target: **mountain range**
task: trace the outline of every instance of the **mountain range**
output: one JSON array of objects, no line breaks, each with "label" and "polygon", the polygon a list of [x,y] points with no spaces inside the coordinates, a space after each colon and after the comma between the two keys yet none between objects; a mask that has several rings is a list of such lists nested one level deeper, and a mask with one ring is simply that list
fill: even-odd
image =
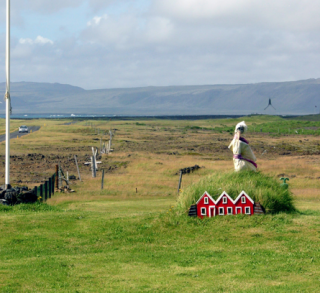
[{"label": "mountain range", "polygon": [[[222,115],[251,114],[255,113],[262,114],[314,114],[320,106],[320,79],[309,79],[305,80],[284,82],[268,82],[249,84],[175,86],[126,88],[86,90],[82,88],[66,84],[52,83],[18,82],[11,83],[11,95],[13,114],[40,114],[47,113],[72,114],[139,115]],[[5,104],[3,101],[0,105],[0,113],[5,113]],[[0,92],[5,93],[5,83],[0,83]],[[271,106],[267,110],[263,110],[267,106],[270,98],[275,111]]]}]

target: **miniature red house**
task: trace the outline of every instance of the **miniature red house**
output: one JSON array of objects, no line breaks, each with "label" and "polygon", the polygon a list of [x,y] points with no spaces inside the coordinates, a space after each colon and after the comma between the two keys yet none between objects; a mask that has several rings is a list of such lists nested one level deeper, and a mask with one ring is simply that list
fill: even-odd
[{"label": "miniature red house", "polygon": [[207,217],[214,217],[216,214],[215,206],[216,206],[214,199],[206,192],[205,192],[196,203],[197,207],[197,214],[200,218]]},{"label": "miniature red house", "polygon": [[211,217],[227,215],[243,214],[252,215],[254,214],[254,210],[255,204],[253,200],[243,191],[239,194],[239,196],[234,200],[224,191],[219,197],[216,201],[210,196],[208,192],[205,192],[199,199],[196,204],[197,212],[197,216],[201,218],[206,217]]},{"label": "miniature red house", "polygon": [[253,215],[254,213],[255,202],[243,191],[239,194],[239,195],[234,202],[235,202],[235,214],[242,214]]}]

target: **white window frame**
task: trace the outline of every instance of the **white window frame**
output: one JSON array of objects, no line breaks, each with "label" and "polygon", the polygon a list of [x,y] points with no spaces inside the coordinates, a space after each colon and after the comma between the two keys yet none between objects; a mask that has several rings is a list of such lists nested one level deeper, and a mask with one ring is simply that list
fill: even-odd
[{"label": "white window frame", "polygon": [[[219,215],[224,215],[224,208],[223,207],[219,207]],[[222,210],[222,214],[221,212]]]},{"label": "white window frame", "polygon": [[204,199],[204,204],[209,204],[209,199],[210,198],[206,197]]},{"label": "white window frame", "polygon": [[[245,214],[252,214],[251,213],[251,208],[249,207],[245,207]],[[249,209],[249,212],[247,213],[247,209]]]},{"label": "white window frame", "polygon": [[[205,206],[204,208],[203,206],[201,209],[201,216],[206,216],[207,215],[206,210]],[[204,211],[204,212],[203,213],[203,211]]]},{"label": "white window frame", "polygon": [[[236,207],[236,214],[242,214],[242,208],[240,207]],[[240,213],[237,212],[237,210],[240,210]]]},{"label": "white window frame", "polygon": [[227,204],[227,197],[225,195],[223,198],[223,204]]},{"label": "white window frame", "polygon": [[[227,215],[233,215],[233,208],[231,207],[227,207]],[[231,213],[229,213],[229,209],[231,209]]]},{"label": "white window frame", "polygon": [[243,196],[241,198],[241,203],[245,203],[244,204],[246,203],[246,198],[247,197]]}]

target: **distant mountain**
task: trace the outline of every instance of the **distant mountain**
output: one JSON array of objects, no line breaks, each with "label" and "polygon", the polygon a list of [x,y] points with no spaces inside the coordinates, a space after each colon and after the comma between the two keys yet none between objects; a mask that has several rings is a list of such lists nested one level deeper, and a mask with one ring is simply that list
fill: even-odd
[{"label": "distant mountain", "polygon": [[[208,114],[247,114],[256,113],[279,114],[314,114],[316,109],[320,109],[320,79],[309,79],[300,81],[284,82],[274,82],[250,84],[226,85],[173,86],[108,89],[88,90],[66,84],[52,83],[17,82],[11,84],[11,93],[13,113],[18,114],[60,113],[89,114],[146,115],[167,115]],[[276,109],[276,111],[270,107],[264,112],[264,108],[268,105],[269,98],[271,98],[272,104]],[[5,113],[5,102],[0,103],[0,113]],[[5,83],[0,83],[0,92],[5,93]]]}]

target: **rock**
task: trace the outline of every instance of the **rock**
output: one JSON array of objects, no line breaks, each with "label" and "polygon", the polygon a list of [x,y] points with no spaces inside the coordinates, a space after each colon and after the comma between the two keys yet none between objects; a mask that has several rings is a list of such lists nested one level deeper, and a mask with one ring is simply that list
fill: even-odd
[{"label": "rock", "polygon": [[4,199],[0,199],[0,206],[1,204],[4,205],[9,205],[7,201]]}]

